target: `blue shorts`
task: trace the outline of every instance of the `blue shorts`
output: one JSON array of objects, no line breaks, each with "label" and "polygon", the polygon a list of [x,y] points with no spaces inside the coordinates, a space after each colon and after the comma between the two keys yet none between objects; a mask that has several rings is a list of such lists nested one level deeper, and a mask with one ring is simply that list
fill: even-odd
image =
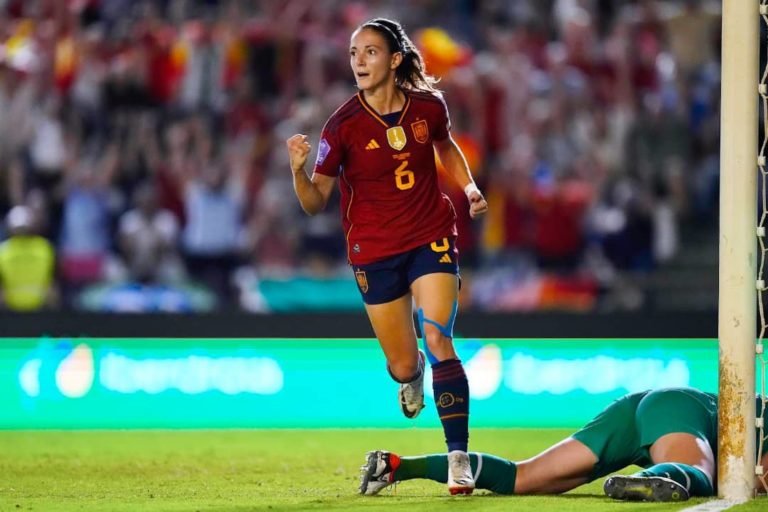
[{"label": "blue shorts", "polygon": [[380,304],[389,302],[404,296],[409,290],[412,283],[421,276],[434,273],[447,273],[459,276],[458,255],[454,238],[444,238],[429,244],[422,245],[406,252],[366,265],[352,267],[355,274],[356,281],[364,302],[368,304]]}]

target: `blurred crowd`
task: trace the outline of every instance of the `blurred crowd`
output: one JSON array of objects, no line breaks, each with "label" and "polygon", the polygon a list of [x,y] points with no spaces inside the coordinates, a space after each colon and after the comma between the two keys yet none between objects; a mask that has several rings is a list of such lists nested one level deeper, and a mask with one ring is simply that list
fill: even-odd
[{"label": "blurred crowd", "polygon": [[677,254],[683,224],[715,224],[717,206],[719,94],[719,2],[659,0],[431,0],[354,2],[325,0],[0,0],[0,216],[0,279],[4,307],[16,310],[59,308],[132,311],[203,311],[213,309],[271,310],[263,283],[350,280],[338,207],[309,218],[302,213],[293,194],[284,141],[294,133],[308,133],[315,146],[324,121],[355,90],[348,60],[349,35],[358,24],[376,15],[399,18],[421,50],[449,105],[454,134],[491,206],[482,222],[470,222],[463,193],[446,181],[443,186],[458,210],[464,306],[488,310],[640,308],[643,300],[627,286],[628,276],[653,272]]}]

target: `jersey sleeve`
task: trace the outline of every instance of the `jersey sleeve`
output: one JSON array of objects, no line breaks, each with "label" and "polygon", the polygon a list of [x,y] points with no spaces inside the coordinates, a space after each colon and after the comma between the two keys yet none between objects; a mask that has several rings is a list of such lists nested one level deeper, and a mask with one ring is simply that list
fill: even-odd
[{"label": "jersey sleeve", "polygon": [[440,108],[436,115],[437,119],[433,136],[433,140],[438,141],[444,140],[449,137],[451,126],[450,117],[448,111],[447,105],[442,95],[438,92],[437,96],[440,100]]},{"label": "jersey sleeve", "polygon": [[339,128],[332,118],[327,122],[322,131],[318,146],[317,155],[313,171],[317,173],[332,177],[338,177],[341,165],[343,161],[344,153],[339,134]]}]

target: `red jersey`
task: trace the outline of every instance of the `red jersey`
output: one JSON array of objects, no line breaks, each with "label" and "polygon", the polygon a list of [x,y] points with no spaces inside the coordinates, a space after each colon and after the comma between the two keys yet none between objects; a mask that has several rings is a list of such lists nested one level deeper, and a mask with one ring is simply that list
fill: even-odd
[{"label": "red jersey", "polygon": [[396,123],[390,125],[369,106],[360,92],[345,103],[329,118],[322,131],[314,172],[333,177],[340,177],[342,219],[347,241],[348,260],[354,265],[368,264],[443,238],[457,235],[455,223],[456,215],[450,200],[439,190],[433,143],[449,137],[450,123],[446,105],[441,96],[426,92],[407,91],[405,103]]}]

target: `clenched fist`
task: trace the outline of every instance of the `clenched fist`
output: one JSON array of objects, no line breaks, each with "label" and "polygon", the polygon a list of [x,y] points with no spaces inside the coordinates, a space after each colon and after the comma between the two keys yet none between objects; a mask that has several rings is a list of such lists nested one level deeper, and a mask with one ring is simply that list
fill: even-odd
[{"label": "clenched fist", "polygon": [[307,141],[307,136],[302,134],[297,134],[287,139],[286,143],[288,150],[291,168],[293,173],[304,172],[304,168],[306,161],[311,149],[310,145]]},{"label": "clenched fist", "polygon": [[470,218],[475,219],[487,212],[488,208],[487,202],[481,192],[474,186],[465,191],[470,205]]}]

